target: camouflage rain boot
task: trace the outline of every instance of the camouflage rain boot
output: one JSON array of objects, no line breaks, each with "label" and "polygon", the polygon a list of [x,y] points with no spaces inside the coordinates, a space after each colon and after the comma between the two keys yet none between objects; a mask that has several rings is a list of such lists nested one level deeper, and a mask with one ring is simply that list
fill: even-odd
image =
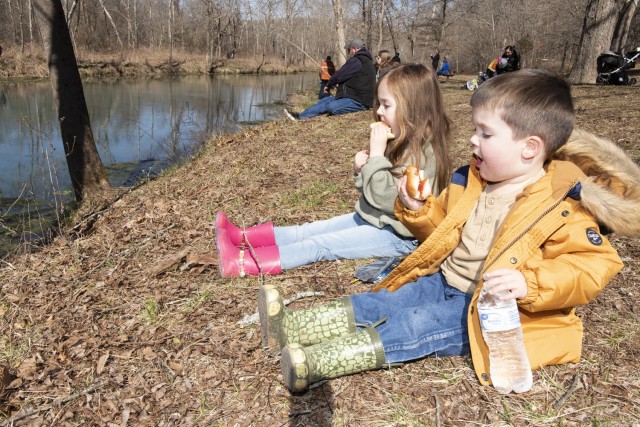
[{"label": "camouflage rain boot", "polygon": [[324,380],[379,368],[385,364],[385,357],[382,343],[378,334],[374,328],[370,327],[340,338],[307,347],[303,347],[297,343],[289,344],[282,350],[281,365],[285,384],[292,393],[304,391],[312,384]]},{"label": "camouflage rain boot", "polygon": [[298,310],[291,310],[286,308],[279,292],[274,285],[264,285],[259,288],[258,304],[263,346],[272,348],[277,346],[278,350],[290,343],[298,343],[303,346],[312,345],[346,335],[356,331],[355,321],[352,304],[347,296],[339,299],[313,308]]}]

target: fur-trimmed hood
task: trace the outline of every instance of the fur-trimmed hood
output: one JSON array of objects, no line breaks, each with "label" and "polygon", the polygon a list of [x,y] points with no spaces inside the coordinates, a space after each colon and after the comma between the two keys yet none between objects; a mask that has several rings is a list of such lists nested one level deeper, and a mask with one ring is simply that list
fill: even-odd
[{"label": "fur-trimmed hood", "polygon": [[599,222],[620,235],[633,236],[640,236],[640,168],[621,148],[611,141],[597,136],[581,129],[575,129],[568,142],[555,153],[553,159],[570,161],[575,164],[587,175],[587,179],[581,180],[581,203]]}]

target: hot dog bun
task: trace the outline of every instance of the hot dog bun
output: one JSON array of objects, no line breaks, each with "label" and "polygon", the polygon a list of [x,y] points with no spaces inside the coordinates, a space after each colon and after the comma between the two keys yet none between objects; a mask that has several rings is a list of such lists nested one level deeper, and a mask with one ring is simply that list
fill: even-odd
[{"label": "hot dog bun", "polygon": [[387,138],[390,139],[394,139],[395,137],[395,135],[391,132],[391,128],[381,122],[375,122],[370,124],[370,128],[374,128],[373,127],[378,125],[379,124],[383,125],[387,130]]},{"label": "hot dog bun", "polygon": [[409,196],[417,200],[424,201],[431,192],[431,186],[428,178],[423,178],[423,174],[421,170],[420,171],[412,165],[410,165],[405,169],[404,173],[407,177],[406,189]]}]

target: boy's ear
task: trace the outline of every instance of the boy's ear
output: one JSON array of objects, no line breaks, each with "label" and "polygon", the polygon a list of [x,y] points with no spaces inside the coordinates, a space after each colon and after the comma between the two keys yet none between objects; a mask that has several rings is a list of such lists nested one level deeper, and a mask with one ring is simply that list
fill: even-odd
[{"label": "boy's ear", "polygon": [[540,137],[536,136],[529,136],[526,140],[522,153],[523,159],[530,160],[542,153],[544,153],[545,146],[543,142]]}]

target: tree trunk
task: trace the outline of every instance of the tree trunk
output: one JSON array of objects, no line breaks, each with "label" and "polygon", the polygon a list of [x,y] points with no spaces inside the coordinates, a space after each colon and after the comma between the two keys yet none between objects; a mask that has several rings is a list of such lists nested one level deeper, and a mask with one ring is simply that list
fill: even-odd
[{"label": "tree trunk", "polygon": [[34,40],[33,31],[33,5],[32,0],[28,0],[28,15],[29,39],[30,49],[33,49]]},{"label": "tree trunk", "polygon": [[168,27],[169,47],[169,62],[171,63],[173,60],[173,10],[174,12],[173,1],[175,0],[170,0],[169,3],[169,9],[168,14],[169,12],[168,21]]},{"label": "tree trunk", "polygon": [[613,38],[609,49],[615,52],[622,52],[626,46],[627,39],[631,24],[633,18],[638,5],[638,0],[626,0],[618,17],[615,28]]},{"label": "tree trunk", "polygon": [[103,0],[99,0],[99,2],[103,10],[105,15],[109,21],[114,30],[117,40],[120,46],[120,48],[121,48],[125,47],[119,35],[119,33],[116,25],[106,7]]},{"label": "tree trunk", "polygon": [[104,197],[111,189],[94,141],[82,84],[61,0],[35,0],[35,10],[42,40],[48,53],[48,64],[54,99],[57,105],[58,117],[63,145],[76,200],[80,202]]},{"label": "tree trunk", "polygon": [[23,4],[24,3],[20,2],[18,3],[19,7],[19,11],[20,21],[19,20],[20,29],[21,51],[24,55],[25,47],[24,24],[24,13]]},{"label": "tree trunk", "polygon": [[576,84],[595,83],[597,72],[597,68],[596,59],[603,51],[609,49],[620,6],[620,0],[616,1],[610,0],[589,0],[587,4],[584,18],[582,31],[576,61],[568,77],[569,82]]},{"label": "tree trunk", "polygon": [[345,47],[346,43],[342,4],[341,0],[332,0],[333,9],[335,18],[336,29],[337,33],[337,39],[336,52],[338,52],[336,64],[338,68],[342,66],[346,62],[347,58],[345,51]]},{"label": "tree trunk", "polygon": [[378,0],[380,1],[375,5],[379,6],[377,8],[378,19],[377,23],[378,29],[378,40],[376,52],[380,51],[382,47],[383,37],[385,10],[385,4],[384,0]]}]

